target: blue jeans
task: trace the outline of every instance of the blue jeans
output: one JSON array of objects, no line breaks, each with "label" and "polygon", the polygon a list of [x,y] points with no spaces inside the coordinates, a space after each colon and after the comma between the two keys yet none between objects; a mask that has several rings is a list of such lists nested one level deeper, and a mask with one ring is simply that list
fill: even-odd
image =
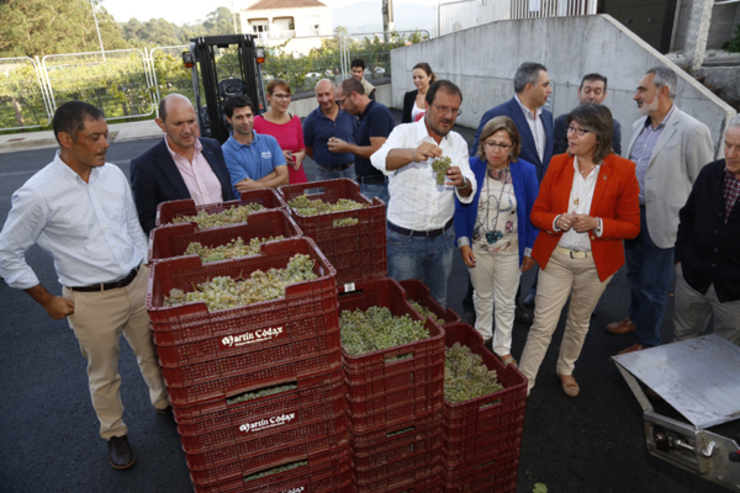
[{"label": "blue jeans", "polygon": [[452,269],[455,233],[454,226],[450,226],[440,235],[434,238],[418,237],[398,233],[387,229],[387,251],[388,273],[390,277],[398,281],[409,279],[419,279],[429,288],[432,296],[442,307],[446,307],[447,289],[447,282]]},{"label": "blue jeans", "polygon": [[625,240],[625,253],[627,268],[627,278],[631,294],[631,302],[629,310],[629,316],[636,327],[636,342],[645,347],[657,346],[662,343],[661,331],[671,278],[674,267],[674,248],[665,249],[657,247],[653,242],[648,233],[644,207],[640,212],[641,226],[639,235],[634,240]]},{"label": "blue jeans", "polygon": [[343,170],[339,170],[328,168],[316,165],[316,169],[316,174],[315,172],[316,181],[321,181],[342,178],[348,178],[354,180],[356,179],[354,165],[353,165],[348,168]]},{"label": "blue jeans", "polygon": [[360,183],[360,190],[362,194],[372,201],[372,197],[377,197],[383,201],[388,204],[390,197],[389,195],[387,183],[382,185],[366,184]]}]

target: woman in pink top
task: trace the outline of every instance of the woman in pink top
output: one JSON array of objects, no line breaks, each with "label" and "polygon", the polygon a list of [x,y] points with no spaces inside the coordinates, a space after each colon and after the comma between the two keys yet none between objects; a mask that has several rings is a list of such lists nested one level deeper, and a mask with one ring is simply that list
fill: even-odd
[{"label": "woman in pink top", "polygon": [[299,117],[291,115],[288,111],[291,99],[291,90],[289,84],[283,79],[274,79],[267,85],[267,99],[270,106],[269,110],[254,119],[254,129],[257,133],[270,135],[275,137],[284,155],[289,168],[289,183],[306,183],[308,180],[303,168],[302,163],[306,153],[303,137],[302,125]]}]

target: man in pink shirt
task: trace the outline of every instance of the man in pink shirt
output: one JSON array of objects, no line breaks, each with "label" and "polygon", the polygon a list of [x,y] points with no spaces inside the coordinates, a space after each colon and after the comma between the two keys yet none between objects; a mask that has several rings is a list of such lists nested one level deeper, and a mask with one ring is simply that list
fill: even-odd
[{"label": "man in pink shirt", "polygon": [[130,173],[134,198],[142,228],[147,235],[155,225],[157,207],[161,202],[192,198],[196,205],[221,202],[233,199],[229,173],[226,167],[220,144],[215,139],[198,138],[198,124],[196,112],[190,100],[179,94],[170,94],[161,101],[159,107],[159,117],[155,120],[165,133],[163,140],[131,161]]}]

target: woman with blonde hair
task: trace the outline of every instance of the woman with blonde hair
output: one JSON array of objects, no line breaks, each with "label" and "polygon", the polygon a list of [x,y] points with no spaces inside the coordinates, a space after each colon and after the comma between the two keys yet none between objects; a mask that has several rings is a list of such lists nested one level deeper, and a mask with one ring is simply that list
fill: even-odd
[{"label": "woman with blonde hair", "polygon": [[[476,314],[476,329],[487,343],[491,342],[493,350],[505,364],[517,364],[510,351],[515,313],[515,300],[521,272],[527,272],[534,264],[531,253],[538,231],[529,219],[531,209],[538,194],[538,183],[535,165],[519,158],[521,138],[513,120],[505,116],[499,116],[489,121],[482,130],[477,155],[470,158],[470,166],[477,180],[476,194],[471,204],[462,204],[456,198],[455,226],[458,246],[464,262],[469,269],[474,292],[473,298]],[[495,330],[492,332],[494,304],[495,308]]]},{"label": "woman with blonde hair", "polygon": [[288,111],[291,100],[291,90],[289,84],[283,79],[274,79],[268,84],[266,95],[270,109],[261,115],[254,117],[254,131],[275,137],[284,155],[289,171],[289,183],[304,183],[309,181],[301,164],[306,155],[306,151],[303,136],[302,124],[299,117],[291,114]]}]

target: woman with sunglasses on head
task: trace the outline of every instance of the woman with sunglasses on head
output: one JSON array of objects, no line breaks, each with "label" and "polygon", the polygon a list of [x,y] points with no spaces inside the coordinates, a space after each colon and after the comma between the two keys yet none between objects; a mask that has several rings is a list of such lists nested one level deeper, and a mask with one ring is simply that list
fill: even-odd
[{"label": "woman with sunglasses on head", "polygon": [[528,392],[533,388],[537,374],[558,323],[562,310],[570,295],[570,304],[556,369],[564,392],[571,397],[578,396],[580,389],[572,373],[588,332],[591,314],[614,273],[624,264],[624,252],[622,240],[636,237],[640,229],[639,187],[635,173],[635,163],[612,153],[613,118],[609,109],[602,105],[577,106],[567,117],[568,153],[555,156],[551,159],[531,214],[531,220],[541,231],[535,243],[533,257],[541,267],[535,303],[534,320],[523,352],[520,369],[528,379]]},{"label": "woman with sunglasses on head", "polygon": [[[512,330],[515,316],[515,300],[521,272],[529,270],[535,263],[530,254],[538,232],[528,217],[539,192],[535,165],[519,158],[521,143],[520,135],[513,120],[505,116],[499,116],[489,121],[482,130],[477,156],[470,158],[470,166],[476,177],[477,187],[473,202],[466,205],[456,199],[455,226],[458,245],[462,258],[469,270],[474,292],[473,298],[476,312],[476,329],[505,364],[517,364],[511,353]],[[495,330],[492,332],[494,303],[495,307]]]},{"label": "woman with sunglasses on head", "polygon": [[273,136],[278,142],[288,165],[290,184],[309,182],[301,164],[306,154],[301,121],[298,116],[291,115],[288,111],[291,100],[291,90],[289,84],[283,79],[274,79],[268,84],[266,97],[270,107],[265,113],[254,117],[254,132]]},{"label": "woman with sunglasses on head", "polygon": [[417,90],[405,92],[402,117],[402,123],[410,123],[418,121],[423,118],[425,111],[425,100],[426,94],[431,84],[435,82],[436,76],[433,72],[429,64],[425,62],[420,62],[413,67],[412,74],[413,82]]}]

